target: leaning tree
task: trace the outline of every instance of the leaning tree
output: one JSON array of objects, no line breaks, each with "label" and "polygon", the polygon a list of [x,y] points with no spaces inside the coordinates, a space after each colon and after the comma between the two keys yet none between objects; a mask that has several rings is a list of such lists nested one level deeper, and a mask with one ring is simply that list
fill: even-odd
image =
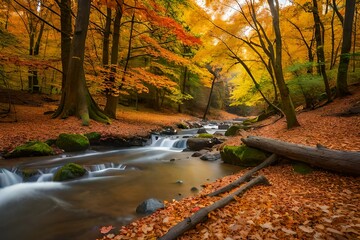
[{"label": "leaning tree", "polygon": [[82,119],[82,125],[89,125],[90,118],[98,121],[108,123],[110,122],[109,118],[102,112],[91,96],[85,81],[84,60],[85,44],[89,22],[91,1],[87,0],[78,0],[78,7],[74,34],[71,46],[70,55],[65,84],[62,94],[61,101],[59,106],[53,117],[67,118],[69,116],[77,116]]}]

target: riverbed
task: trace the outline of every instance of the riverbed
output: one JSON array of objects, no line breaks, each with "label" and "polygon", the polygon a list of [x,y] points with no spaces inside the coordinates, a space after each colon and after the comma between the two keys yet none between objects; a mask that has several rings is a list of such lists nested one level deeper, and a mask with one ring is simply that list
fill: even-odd
[{"label": "riverbed", "polygon": [[[168,201],[180,199],[198,193],[190,189],[195,188],[201,190],[201,185],[238,171],[238,167],[225,164],[220,161],[209,162],[192,157],[193,152],[184,152],[180,149],[174,149],[170,147],[153,147],[148,147],[94,151],[90,151],[73,155],[65,155],[27,159],[20,159],[8,164],[13,160],[0,160],[0,167],[9,172],[15,173],[21,169],[35,169],[39,171],[40,175],[35,182],[20,182],[0,189],[0,235],[2,240],[25,239],[75,239],[94,239],[101,236],[98,229],[103,226],[112,225],[118,228],[141,216],[137,215],[135,211],[137,206],[143,201],[149,198],[155,198]],[[90,171],[87,175],[79,179],[60,183],[51,181],[53,172],[59,167],[69,162],[74,162],[84,166]]]}]

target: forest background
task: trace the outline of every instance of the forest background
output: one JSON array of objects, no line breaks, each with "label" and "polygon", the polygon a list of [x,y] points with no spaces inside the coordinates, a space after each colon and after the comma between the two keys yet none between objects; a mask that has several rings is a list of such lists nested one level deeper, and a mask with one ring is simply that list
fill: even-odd
[{"label": "forest background", "polygon": [[[0,16],[1,52],[0,56],[1,90],[4,98],[8,89],[28,91],[32,93],[62,94],[59,106],[53,116],[64,118],[73,115],[81,117],[84,125],[88,125],[90,118],[104,122],[116,117],[118,103],[139,108],[139,103],[158,111],[166,109],[192,114],[205,118],[210,108],[227,110],[240,115],[252,115],[270,111],[276,111],[286,116],[289,128],[298,125],[294,111],[296,107],[314,108],[321,103],[330,102],[335,97],[349,94],[347,86],[359,81],[358,43],[359,38],[358,7],[355,0],[341,1],[307,1],[301,0],[280,2],[276,1],[207,1],[173,0],[169,1],[155,0],[140,1],[106,0],[93,1],[49,0],[2,0]],[[94,96],[101,96],[102,100],[94,100]]]}]

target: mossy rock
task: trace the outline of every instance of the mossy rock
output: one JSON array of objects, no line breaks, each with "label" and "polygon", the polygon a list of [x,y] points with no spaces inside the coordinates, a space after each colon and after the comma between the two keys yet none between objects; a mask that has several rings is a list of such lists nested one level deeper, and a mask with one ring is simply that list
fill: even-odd
[{"label": "mossy rock", "polygon": [[312,167],[305,163],[293,161],[291,165],[292,165],[294,172],[305,175],[313,172],[314,169]]},{"label": "mossy rock", "polygon": [[244,129],[242,130],[247,130],[251,127],[240,125],[232,125],[230,128],[229,127],[225,133],[225,136],[236,136],[238,134],[239,130]]},{"label": "mossy rock", "polygon": [[101,134],[97,132],[92,132],[84,134],[85,137],[87,137],[90,143],[95,143],[99,142],[101,138]]},{"label": "mossy rock", "polygon": [[207,133],[201,133],[196,136],[198,138],[212,138],[215,136],[213,134]]},{"label": "mossy rock", "polygon": [[89,139],[83,135],[79,134],[60,134],[56,142],[56,144],[59,148],[64,150],[66,152],[72,152],[79,151],[83,151],[88,149],[90,145]]},{"label": "mossy rock", "polygon": [[185,123],[181,122],[181,123],[176,124],[177,128],[182,129],[189,129],[189,126]]},{"label": "mossy rock", "polygon": [[56,145],[56,143],[57,139],[49,139],[44,142],[50,146],[55,145]]},{"label": "mossy rock", "polygon": [[83,167],[77,164],[73,163],[68,163],[60,168],[55,174],[53,180],[56,181],[65,181],[73,179],[79,178],[85,175],[86,171]]},{"label": "mossy rock", "polygon": [[36,156],[47,156],[52,155],[54,154],[53,150],[50,146],[43,142],[39,141],[32,141],[22,145],[21,145],[17,147],[12,151],[8,153],[3,157],[8,158],[27,157]]},{"label": "mossy rock", "polygon": [[248,119],[242,122],[243,125],[247,126],[257,122],[258,120],[259,122],[259,118],[258,117],[254,117],[256,118]]},{"label": "mossy rock", "polygon": [[22,176],[23,176],[23,178],[27,179],[38,174],[40,172],[36,169],[23,169],[20,171]]},{"label": "mossy rock", "polygon": [[246,146],[247,145],[243,145],[239,146],[225,146],[220,152],[222,160],[226,163],[237,165],[245,167],[251,167],[256,166],[261,163],[267,158],[267,154],[264,152],[260,150]]}]

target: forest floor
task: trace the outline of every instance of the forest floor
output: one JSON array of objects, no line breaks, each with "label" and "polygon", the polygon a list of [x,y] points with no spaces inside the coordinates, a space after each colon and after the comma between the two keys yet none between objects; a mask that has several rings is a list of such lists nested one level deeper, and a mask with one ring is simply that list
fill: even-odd
[{"label": "forest floor", "polygon": [[[207,221],[198,225],[195,229],[187,231],[180,239],[342,239],[360,239],[360,177],[346,176],[317,169],[306,175],[296,173],[290,164],[283,162],[262,170],[258,173],[264,175],[270,182],[272,186],[259,186],[252,189],[225,207],[215,211],[209,215]],[[118,113],[118,119],[109,125],[93,122],[87,127],[80,125],[80,121],[75,118],[63,119],[51,119],[50,115],[44,115],[44,111],[52,111],[57,107],[51,103],[44,103],[40,103],[32,106],[26,105],[16,105],[16,116],[17,122],[8,123],[0,121],[0,150],[10,150],[17,145],[33,139],[44,140],[57,137],[61,133],[86,133],[96,131],[106,135],[133,136],[146,136],[150,130],[177,123],[187,120],[192,121],[196,119],[187,115],[167,113],[145,112],[139,112],[125,108]],[[286,124],[284,118],[272,124],[273,119],[269,119],[259,124],[270,124],[264,127],[241,133],[241,135],[229,138],[225,144],[232,145],[240,145],[240,138],[249,135],[259,135],[307,145],[314,146],[318,143],[332,149],[360,151],[360,116],[339,116],[352,106],[360,103],[360,87],[353,90],[354,95],[339,99],[319,109],[298,113],[298,119],[301,126],[290,130],[286,130]],[[219,179],[212,183],[206,184],[202,190],[197,196],[189,197],[179,201],[172,201],[166,202],[166,207],[149,216],[139,219],[126,226],[103,228],[103,239],[155,239],[163,235],[173,226],[195,212],[200,208],[213,203],[221,197],[206,197],[205,195],[225,185],[242,175],[247,170],[243,170],[235,174]],[[219,118],[231,118],[231,115],[218,115]]]},{"label": "forest floor", "polygon": [[[276,165],[260,170],[258,174],[264,175],[270,182],[272,186],[257,186],[226,206],[209,214],[206,221],[197,225],[194,229],[188,231],[177,239],[220,239],[224,240],[241,239],[324,239],[328,240],[339,239],[360,239],[360,177],[347,176],[318,169],[314,169],[311,173],[305,174],[296,173],[289,162],[283,161]],[[301,126],[290,130],[286,130],[286,124],[284,119],[271,124],[275,119],[269,119],[259,123],[268,126],[245,132],[227,140],[226,145],[240,145],[240,138],[249,135],[256,135],[280,139],[291,142],[314,146],[318,143],[328,148],[341,150],[360,151],[360,118],[359,114],[351,116],[340,116],[354,106],[360,104],[360,88],[356,87],[352,95],[335,101],[321,108],[311,111],[304,111],[297,115]],[[226,194],[211,198],[206,195],[238,178],[245,173],[246,169],[233,175],[222,178],[212,183],[206,184],[200,193],[196,196],[186,198],[182,200],[165,202],[165,208],[160,210],[149,216],[140,219],[126,226],[113,228],[109,226],[102,229],[103,239],[156,239],[164,234],[179,222],[195,213],[199,209],[214,203]]]}]

